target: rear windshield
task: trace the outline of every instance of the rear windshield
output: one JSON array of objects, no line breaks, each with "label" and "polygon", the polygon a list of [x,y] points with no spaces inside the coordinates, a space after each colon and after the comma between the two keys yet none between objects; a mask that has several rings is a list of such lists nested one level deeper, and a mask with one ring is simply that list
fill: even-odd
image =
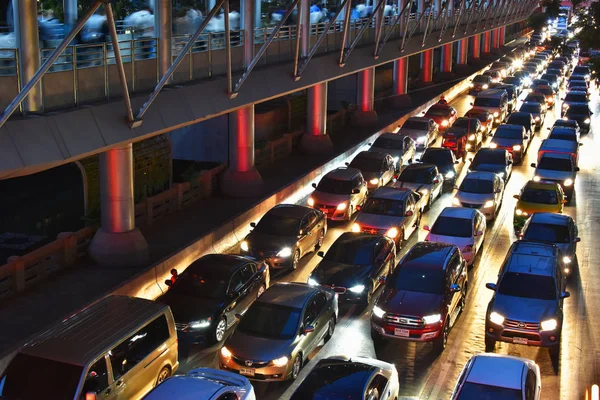
[{"label": "rear windshield", "polygon": [[371,197],[368,200],[364,207],[363,206],[362,212],[368,214],[372,214],[392,216],[404,216],[404,205],[403,201],[398,200],[375,198]]},{"label": "rear windshield", "polygon": [[473,179],[465,178],[459,188],[460,192],[479,194],[486,194],[493,193],[493,181],[489,180],[477,179]]},{"label": "rear windshield", "polygon": [[476,97],[474,104],[475,106],[484,107],[499,107],[500,105],[500,99],[498,98]]},{"label": "rear windshield", "polygon": [[402,150],[403,148],[403,144],[402,140],[397,140],[389,138],[381,137],[380,137],[374,142],[373,147],[379,148],[390,149]]},{"label": "rear windshield", "polygon": [[480,83],[488,83],[490,79],[490,77],[486,76],[479,75],[475,77],[474,76],[473,82]]},{"label": "rear windshield", "polygon": [[501,127],[499,127],[494,135],[494,139],[495,138],[520,139],[519,140],[523,138],[523,134],[522,130],[519,129],[508,129]]},{"label": "rear windshield", "polygon": [[319,183],[317,187],[317,191],[334,194],[350,194],[353,188],[353,185],[351,181],[334,179],[325,177]]},{"label": "rear windshield", "polygon": [[522,400],[522,395],[520,390],[494,386],[466,382],[463,386],[457,399],[458,400],[472,400],[476,399],[485,400]]},{"label": "rear windshield", "polygon": [[571,160],[564,158],[542,157],[538,165],[539,169],[551,170],[562,171],[572,171],[572,164]]},{"label": "rear windshield", "polygon": [[413,183],[430,184],[432,179],[431,178],[432,174],[431,170],[422,168],[405,168],[402,172],[398,180],[402,182]]},{"label": "rear windshield", "polygon": [[525,232],[523,238],[528,240],[542,241],[556,243],[569,243],[570,239],[569,228],[565,225],[560,225],[536,223],[531,223]]},{"label": "rear windshield", "polygon": [[431,233],[437,235],[468,238],[472,236],[472,222],[470,219],[450,217],[441,216],[437,218],[437,219],[431,229]]},{"label": "rear windshield", "polygon": [[534,114],[538,114],[541,112],[541,108],[539,105],[529,104],[523,104],[520,109],[521,112],[526,112]]},{"label": "rear windshield", "polygon": [[[556,288],[554,279],[548,276],[544,276],[531,274],[508,272],[503,276],[498,289],[498,294],[524,298],[531,298],[543,300],[556,300]],[[512,257],[519,257],[517,254]]]},{"label": "rear windshield", "polygon": [[408,119],[403,125],[402,128],[420,130],[428,130],[429,124],[427,121],[417,121]]},{"label": "rear windshield", "polygon": [[567,102],[587,102],[587,95],[582,93],[583,94],[575,93],[568,93],[565,97],[564,101]]},{"label": "rear windshield", "polygon": [[520,200],[530,203],[544,204],[548,204],[550,205],[554,204],[558,204],[558,198],[556,190],[546,190],[542,189],[526,188],[520,197]]}]

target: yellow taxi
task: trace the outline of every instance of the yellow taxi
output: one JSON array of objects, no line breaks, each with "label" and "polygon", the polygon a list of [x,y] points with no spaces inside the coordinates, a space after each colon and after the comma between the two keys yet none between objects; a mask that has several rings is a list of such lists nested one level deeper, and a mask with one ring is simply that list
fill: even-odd
[{"label": "yellow taxi", "polygon": [[515,231],[519,233],[525,222],[530,215],[536,212],[543,212],[562,213],[564,205],[567,201],[562,188],[559,183],[550,181],[541,181],[537,182],[530,180],[522,189],[520,194],[513,197],[518,200],[515,209],[513,223]]}]

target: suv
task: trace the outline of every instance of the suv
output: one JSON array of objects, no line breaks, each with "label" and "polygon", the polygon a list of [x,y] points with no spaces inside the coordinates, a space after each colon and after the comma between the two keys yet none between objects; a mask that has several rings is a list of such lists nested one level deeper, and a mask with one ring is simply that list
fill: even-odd
[{"label": "suv", "polygon": [[468,283],[467,266],[457,246],[435,243],[419,242],[406,254],[394,270],[385,280],[385,286],[373,309],[371,317],[371,335],[376,344],[381,343],[386,338],[423,342],[432,341],[437,352],[441,352],[446,346],[450,329],[454,324],[465,305]]},{"label": "suv", "polygon": [[564,266],[558,247],[552,244],[524,241],[516,241],[511,247],[499,273],[498,284],[489,283],[485,286],[495,293],[487,308],[485,327],[485,344],[486,352],[494,351],[496,341],[549,348],[551,356],[556,359],[559,353],[563,316],[563,299],[571,296],[566,290],[566,279],[563,274]]},{"label": "suv", "polygon": [[313,183],[315,190],[307,200],[308,206],[321,210],[330,220],[350,220],[356,210],[365,203],[368,193],[367,185],[360,170],[353,168],[338,168],[326,174],[321,180],[318,185]]}]

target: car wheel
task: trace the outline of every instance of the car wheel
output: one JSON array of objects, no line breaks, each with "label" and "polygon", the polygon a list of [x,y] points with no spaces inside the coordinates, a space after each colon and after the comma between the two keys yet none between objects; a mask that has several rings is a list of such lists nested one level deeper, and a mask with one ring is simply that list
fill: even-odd
[{"label": "car wheel", "polygon": [[335,316],[332,316],[329,321],[328,324],[327,332],[325,336],[325,342],[328,342],[334,334],[336,322],[335,320]]},{"label": "car wheel", "polygon": [[297,249],[293,256],[292,263],[292,269],[295,270],[297,269],[299,263],[300,257],[300,251],[298,250]]},{"label": "car wheel", "polygon": [[221,318],[218,323],[215,329],[215,331],[214,338],[217,343],[219,343],[223,340],[227,328],[227,324],[225,318]]},{"label": "car wheel", "polygon": [[168,366],[164,366],[160,371],[157,377],[156,383],[156,387],[157,386],[171,376],[171,370]]},{"label": "car wheel", "polygon": [[449,326],[449,318],[447,317],[441,333],[438,338],[437,337],[433,343],[433,344],[435,352],[439,354],[440,353],[446,348],[449,334],[450,327]]},{"label": "car wheel", "polygon": [[265,285],[263,284],[262,283],[258,290],[257,294],[257,298],[261,296],[265,291],[266,289],[265,290]]},{"label": "car wheel", "polygon": [[319,233],[319,236],[315,245],[315,251],[319,250],[322,247],[324,239],[324,234],[325,234],[323,230],[322,229]]},{"label": "car wheel", "polygon": [[489,338],[486,335],[485,340],[485,352],[494,352],[496,343],[496,340]]},{"label": "car wheel", "polygon": [[295,358],[292,366],[291,379],[294,380],[297,378],[302,367],[302,359],[300,354],[298,354]]}]

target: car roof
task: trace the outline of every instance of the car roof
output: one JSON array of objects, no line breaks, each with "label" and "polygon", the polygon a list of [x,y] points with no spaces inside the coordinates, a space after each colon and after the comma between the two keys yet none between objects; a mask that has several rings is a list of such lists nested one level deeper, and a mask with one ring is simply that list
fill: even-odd
[{"label": "car roof", "polygon": [[327,173],[325,177],[332,179],[339,180],[343,180],[347,181],[351,180],[362,172],[355,168],[349,168],[339,167]]},{"label": "car roof", "polygon": [[252,260],[242,256],[230,254],[208,254],[193,262],[186,270],[187,271],[198,273],[202,273],[205,277],[210,276],[218,279],[219,277],[224,278],[228,278],[239,268]]},{"label": "car roof", "polygon": [[492,172],[484,171],[470,171],[472,172],[468,172],[464,179],[473,179],[491,181],[495,180],[496,174]]},{"label": "car roof", "polygon": [[557,182],[545,181],[534,182],[532,179],[525,184],[524,188],[532,189],[545,190],[555,190],[558,188],[559,184]]},{"label": "car roof", "polygon": [[531,223],[539,223],[543,224],[556,225],[567,226],[572,219],[569,215],[545,212],[536,212],[531,217]]},{"label": "car roof", "polygon": [[416,170],[428,170],[435,169],[436,165],[428,163],[413,163],[406,166],[403,171],[408,169],[409,170],[415,169]]},{"label": "car roof", "polygon": [[521,358],[497,354],[489,354],[484,353],[473,356],[472,363],[468,375],[466,378],[466,382],[518,390],[522,389],[523,376],[526,360]]},{"label": "car roof", "polygon": [[589,106],[587,103],[581,102],[576,102],[569,104],[569,109],[568,107],[566,111],[568,114],[569,110],[570,110],[576,107],[585,107],[589,112]]},{"label": "car roof", "polygon": [[396,200],[405,200],[412,191],[411,189],[396,188],[390,187],[381,187],[376,190],[371,194],[370,194],[369,198],[374,198]]},{"label": "car roof", "polygon": [[554,276],[554,268],[558,251],[555,245],[548,243],[521,240],[513,243],[509,252],[509,257],[507,260],[507,271],[511,272],[522,273],[545,276]]},{"label": "car roof", "polygon": [[358,159],[380,160],[384,159],[388,154],[388,153],[381,152],[377,151],[362,151],[355,156],[353,160]]},{"label": "car roof", "polygon": [[464,114],[483,114],[488,113],[489,115],[489,111],[485,109],[475,108],[473,108],[469,110]]},{"label": "car roof", "polygon": [[302,218],[314,209],[307,207],[299,205],[291,204],[280,204],[275,206],[266,213],[272,215],[298,218]]},{"label": "car roof", "polygon": [[406,254],[403,258],[400,263],[404,267],[414,267],[431,269],[436,270],[441,268],[446,269],[446,260],[456,246],[442,243],[422,242],[417,242]]},{"label": "car roof", "polygon": [[504,153],[504,155],[507,151],[507,150],[499,148],[482,148],[477,151],[476,156],[479,154],[486,155],[486,154],[499,153]]},{"label": "car roof", "polygon": [[476,209],[463,207],[446,207],[441,211],[440,216],[456,218],[465,219],[472,219],[476,215],[477,211]]},{"label": "car roof", "polygon": [[275,304],[295,308],[303,308],[305,304],[312,296],[312,295],[320,290],[307,284],[301,283],[276,283],[263,293],[258,301],[264,303]]}]

